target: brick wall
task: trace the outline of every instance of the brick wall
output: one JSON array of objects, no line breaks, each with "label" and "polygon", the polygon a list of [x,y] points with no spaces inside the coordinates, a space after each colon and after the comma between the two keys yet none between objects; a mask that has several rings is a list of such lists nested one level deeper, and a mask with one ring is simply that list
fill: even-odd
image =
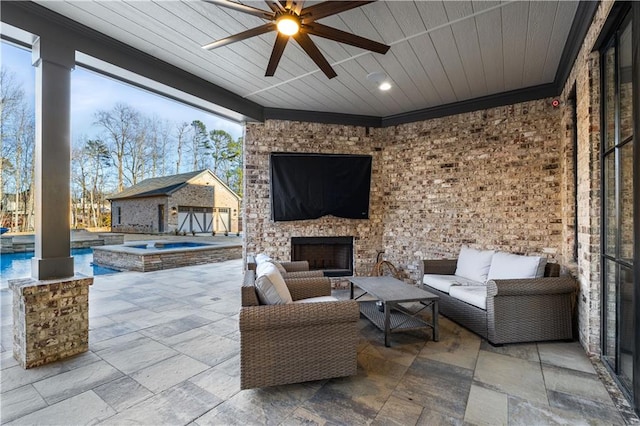
[{"label": "brick wall", "polygon": [[[574,89],[576,94],[577,146],[577,219],[578,223],[577,236],[578,240],[577,277],[579,282],[578,311],[580,340],[589,352],[600,353],[601,314],[600,309],[601,294],[600,285],[600,211],[601,207],[600,190],[600,68],[599,53],[591,52],[613,4],[610,0],[600,3],[594,19],[565,85],[561,98],[566,100]],[[562,142],[564,146],[574,143],[566,134]],[[570,103],[564,102],[564,109],[571,107]]]},{"label": "brick wall", "polygon": [[[357,274],[368,274],[378,251],[382,249],[383,213],[381,207],[383,197],[382,152],[377,150],[382,144],[376,143],[365,127],[343,126],[270,120],[264,123],[247,123],[245,131],[245,139],[244,214],[243,223],[245,235],[244,255],[266,252],[275,259],[291,260],[291,237],[340,236],[354,236],[354,267]],[[366,220],[347,219],[332,217],[325,217],[315,220],[284,222],[274,222],[270,219],[269,190],[269,154],[273,151],[352,154],[365,154],[373,156],[371,195],[370,196],[370,218]]]},{"label": "brick wall", "polygon": [[[247,124],[245,142],[245,193],[247,253],[267,252],[275,258],[290,259],[290,237],[295,236],[354,236],[355,273],[359,275],[369,274],[379,251],[384,250],[386,258],[396,264],[407,281],[416,282],[419,278],[418,261],[424,258],[454,257],[462,244],[526,254],[542,254],[555,261],[562,261],[562,223],[560,187],[560,145],[559,140],[560,112],[550,106],[550,100],[542,100],[382,129],[280,121]],[[269,217],[269,153],[273,151],[371,154],[374,158],[369,220],[352,220],[327,217],[316,220],[273,223]]]}]

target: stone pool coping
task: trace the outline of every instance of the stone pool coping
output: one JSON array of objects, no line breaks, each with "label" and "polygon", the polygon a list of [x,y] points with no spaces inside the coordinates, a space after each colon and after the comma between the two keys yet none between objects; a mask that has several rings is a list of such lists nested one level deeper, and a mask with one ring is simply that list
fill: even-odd
[{"label": "stone pool coping", "polygon": [[175,268],[223,261],[242,258],[242,244],[236,243],[193,241],[182,241],[182,243],[197,243],[199,246],[168,248],[140,248],[135,246],[144,245],[148,247],[166,244],[176,244],[176,241],[166,240],[146,240],[142,241],[133,241],[120,245],[112,245],[93,247],[93,264],[122,271],[133,271],[144,272]]}]

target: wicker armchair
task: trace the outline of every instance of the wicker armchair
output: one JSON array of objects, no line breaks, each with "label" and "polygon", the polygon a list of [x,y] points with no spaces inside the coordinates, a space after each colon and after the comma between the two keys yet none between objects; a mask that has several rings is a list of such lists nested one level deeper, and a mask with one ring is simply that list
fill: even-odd
[{"label": "wicker armchair", "polygon": [[[491,280],[487,282],[487,296],[486,311],[452,297],[446,293],[428,286],[427,290],[440,296],[439,307],[440,313],[469,329],[495,345],[509,343],[554,340],[569,340],[573,338],[573,313],[577,288],[575,280],[571,277],[559,277],[559,264],[548,263],[545,270],[545,278],[525,279]],[[426,260],[422,261],[423,273],[430,274],[451,275],[455,273],[457,260]]]},{"label": "wicker armchair", "polygon": [[[284,267],[287,272],[282,274],[284,278],[301,278],[324,277],[324,273],[320,270],[309,270],[309,265],[308,261],[291,261],[287,262],[277,262]],[[247,269],[255,271],[257,266],[254,256],[247,256]]]},{"label": "wicker armchair", "polygon": [[[241,389],[245,389],[302,382],[356,374],[359,308],[356,301],[350,300],[327,302],[274,305],[260,305],[255,288],[255,272],[247,269],[242,290],[242,306],[240,310],[239,321],[241,349],[240,353]],[[314,297],[331,295],[331,285],[328,277],[307,278],[286,278],[285,280],[294,301]]]}]

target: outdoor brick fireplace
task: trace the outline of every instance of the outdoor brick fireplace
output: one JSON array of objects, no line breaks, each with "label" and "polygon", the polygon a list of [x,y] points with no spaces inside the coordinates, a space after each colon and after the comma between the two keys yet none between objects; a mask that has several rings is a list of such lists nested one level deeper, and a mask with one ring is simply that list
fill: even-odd
[{"label": "outdoor brick fireplace", "polygon": [[296,261],[305,260],[309,262],[309,266],[311,270],[323,270],[326,276],[336,277],[341,276],[349,276],[353,275],[353,237],[349,236],[341,237],[291,237],[291,260]]}]

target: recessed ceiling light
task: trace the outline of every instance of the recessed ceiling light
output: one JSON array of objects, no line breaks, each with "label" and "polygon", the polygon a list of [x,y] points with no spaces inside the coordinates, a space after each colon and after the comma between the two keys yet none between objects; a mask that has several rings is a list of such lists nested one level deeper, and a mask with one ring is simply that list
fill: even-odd
[{"label": "recessed ceiling light", "polygon": [[379,90],[384,91],[389,90],[392,86],[390,81],[388,77],[385,73],[381,72],[374,72],[367,75],[367,80],[368,80],[376,84]]}]

